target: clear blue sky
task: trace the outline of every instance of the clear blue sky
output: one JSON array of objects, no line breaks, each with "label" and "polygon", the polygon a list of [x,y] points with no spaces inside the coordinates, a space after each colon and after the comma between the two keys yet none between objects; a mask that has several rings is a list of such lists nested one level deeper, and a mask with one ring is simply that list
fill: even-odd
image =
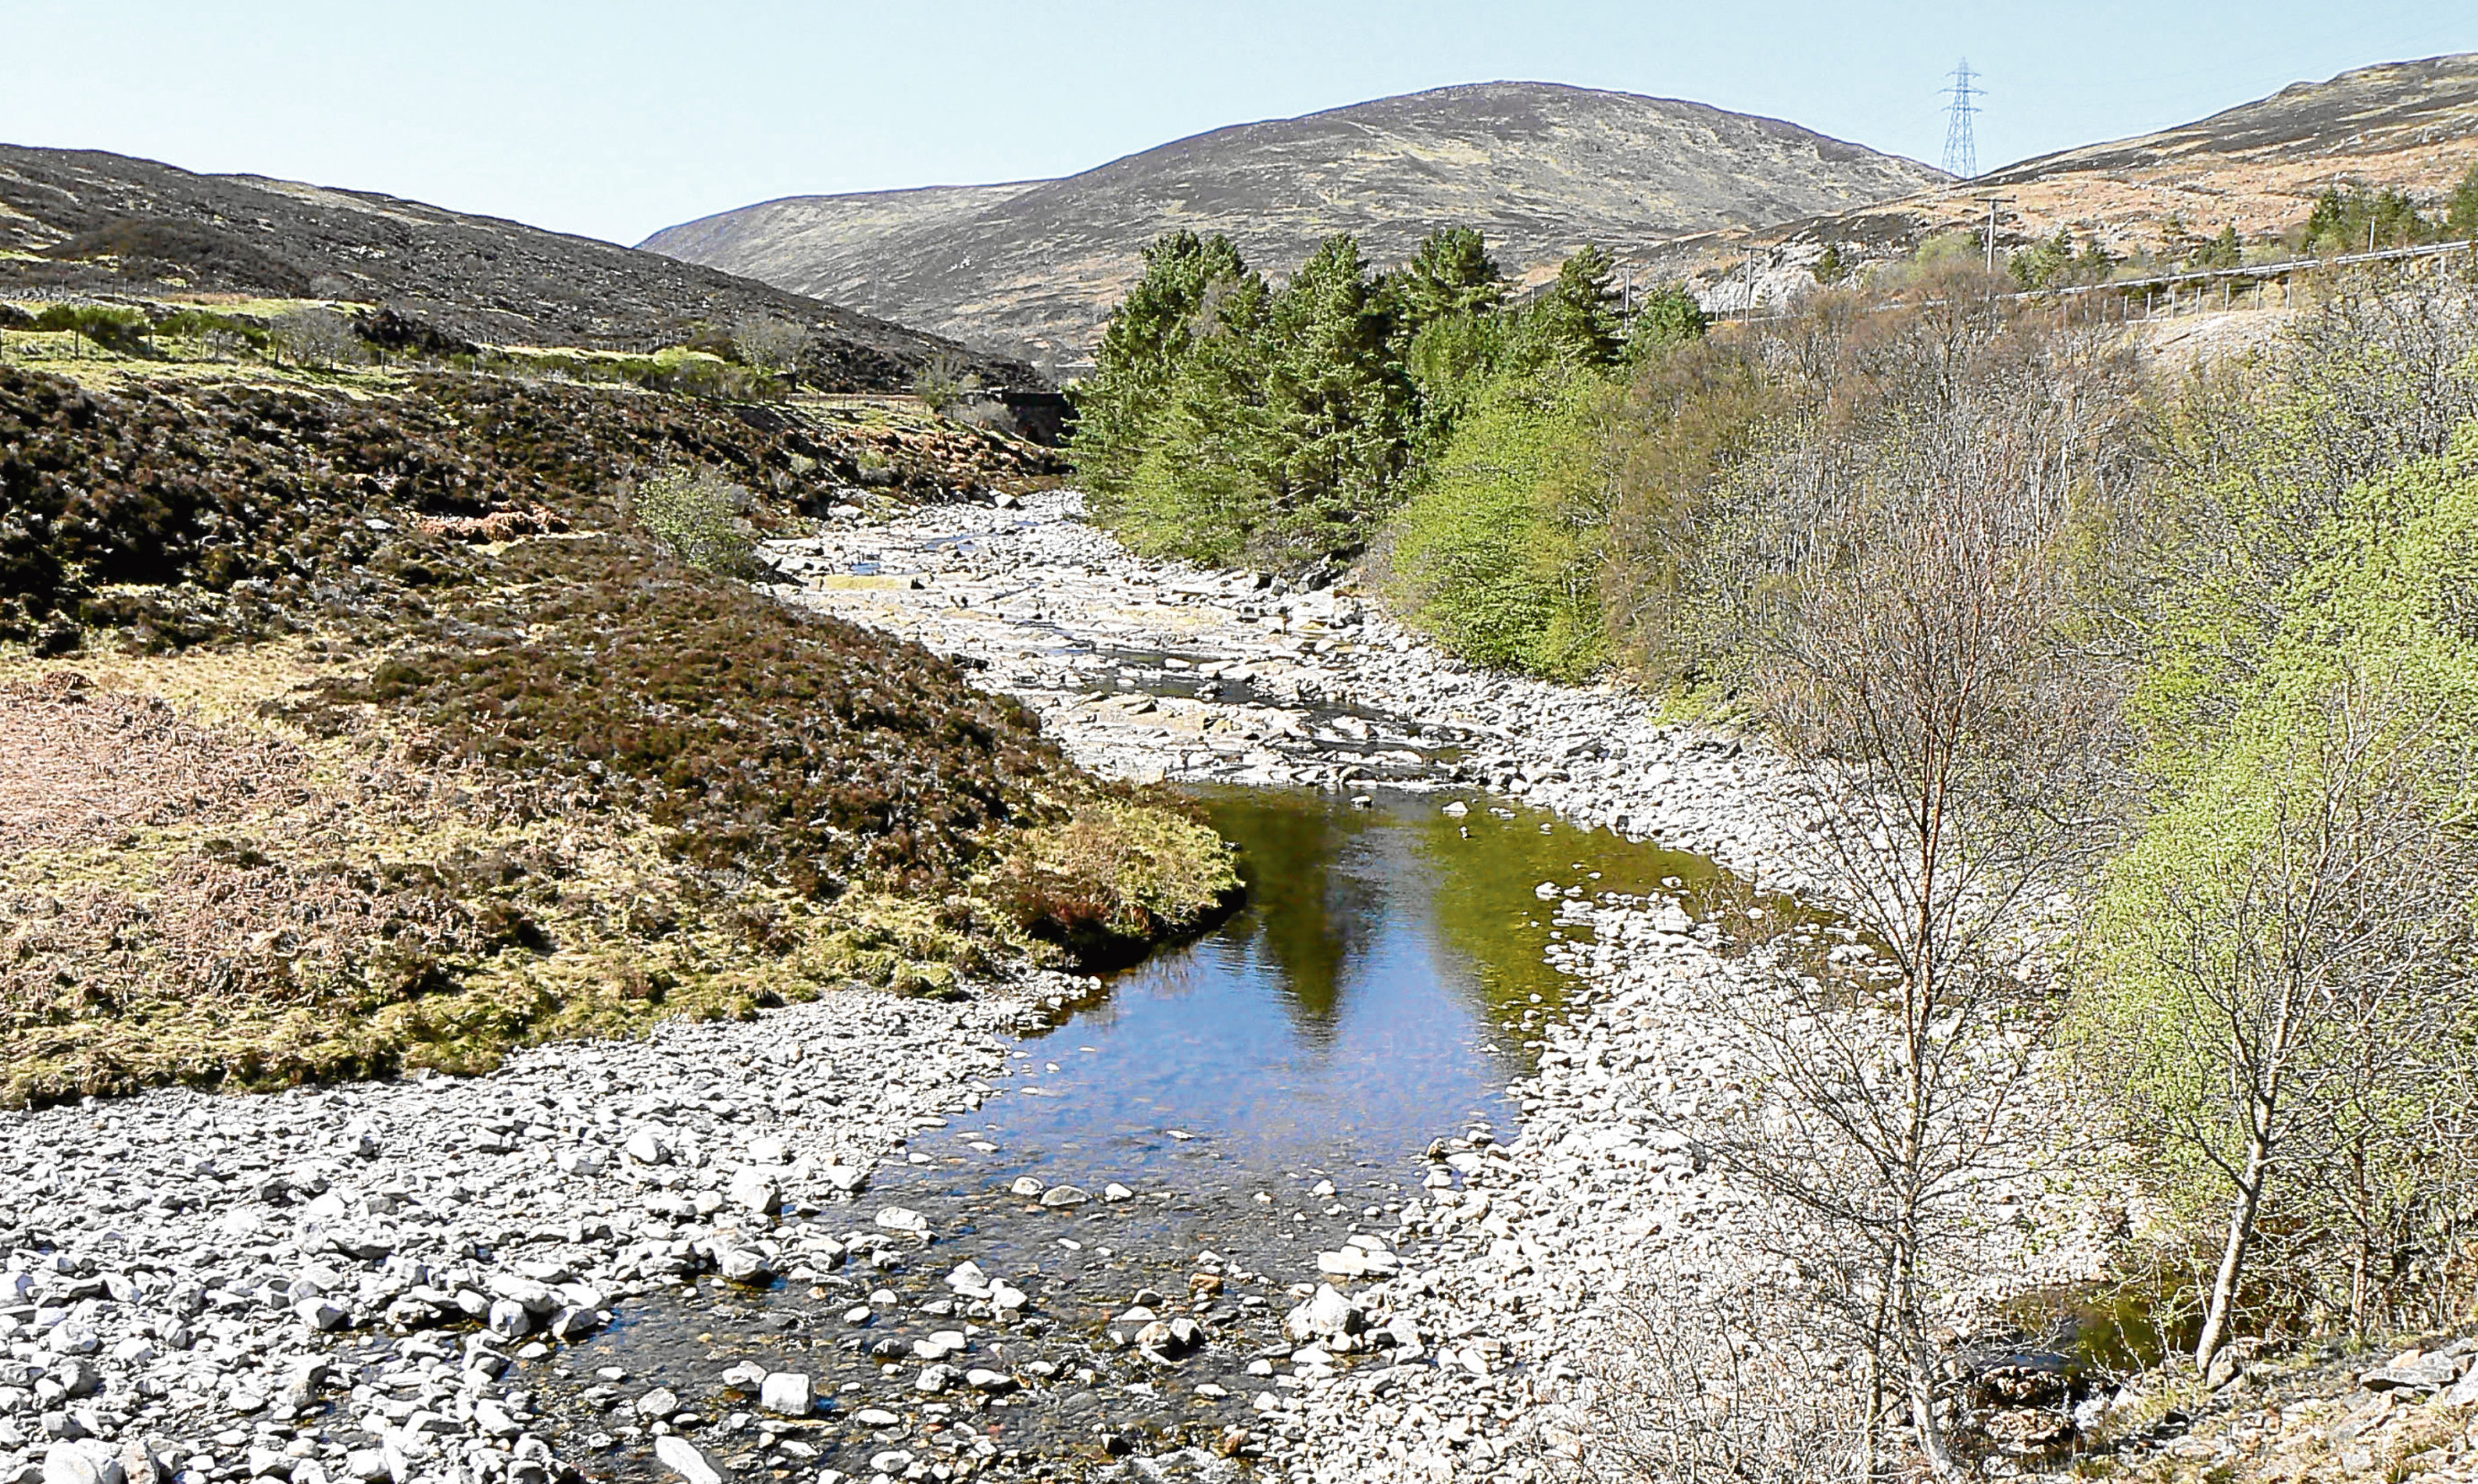
[{"label": "clear blue sky", "polygon": [[2035,6],[1846,0],[1425,3],[1281,0],[1224,4],[952,0],[826,3],[279,3],[265,0],[0,0],[0,141],[111,149],[207,171],[247,171],[373,189],[627,242],[677,220],[779,195],[1061,175],[1201,130],[1458,82],[1531,78],[1685,98],[1773,116],[1935,163],[1944,144],[1943,76],[1966,54],[1989,88],[1978,125],[1981,166],[2180,121],[2356,65],[2478,49],[2478,5],[2469,0],[2269,0],[2234,4],[2083,0]]}]

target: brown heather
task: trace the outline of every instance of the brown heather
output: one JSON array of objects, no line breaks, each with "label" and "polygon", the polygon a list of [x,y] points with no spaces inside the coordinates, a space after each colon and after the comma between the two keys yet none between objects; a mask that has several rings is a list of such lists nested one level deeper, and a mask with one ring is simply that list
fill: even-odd
[{"label": "brown heather", "polygon": [[[1073,957],[1082,932],[1049,914],[1093,900],[1150,903],[1134,942],[1186,928],[1229,884],[1229,865],[1208,832],[1072,767],[1021,706],[970,688],[960,666],[909,642],[789,609],[740,583],[689,567],[627,518],[625,482],[663,469],[704,467],[758,492],[754,524],[778,530],[841,485],[860,453],[777,408],[730,408],[647,393],[430,374],[358,400],[296,388],[139,384],[105,395],[62,379],[0,367],[0,634],[32,649],[0,668],[0,1101],[40,1101],[167,1082],[255,1088],[421,1066],[478,1070],[522,1041],[637,1031],[667,1016],[741,1016],[854,983],[936,994],[1000,956]],[[1054,843],[1089,817],[1145,845],[1059,856]],[[1010,860],[1038,850],[1049,892],[1025,893]],[[215,692],[215,707],[175,706],[182,691]]]}]

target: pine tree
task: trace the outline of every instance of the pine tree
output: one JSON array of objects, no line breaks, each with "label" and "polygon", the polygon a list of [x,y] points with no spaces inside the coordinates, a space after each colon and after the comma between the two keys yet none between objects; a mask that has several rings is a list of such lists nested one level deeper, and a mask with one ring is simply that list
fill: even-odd
[{"label": "pine tree", "polygon": [[1145,273],[1113,312],[1097,354],[1095,372],[1075,390],[1079,420],[1072,447],[1086,490],[1105,501],[1125,495],[1211,303],[1252,281],[1263,287],[1226,237],[1200,238],[1185,230],[1160,238],[1144,252]]},{"label": "pine tree", "polygon": [[1624,346],[1619,296],[1613,286],[1615,261],[1606,249],[1587,245],[1562,264],[1557,278],[1524,314],[1514,358],[1520,366],[1530,367],[1556,362],[1586,368],[1609,366],[1620,359]]},{"label": "pine tree", "polygon": [[1504,281],[1498,264],[1487,255],[1480,232],[1470,228],[1444,228],[1431,233],[1422,242],[1408,263],[1383,280],[1383,294],[1400,342],[1406,344],[1428,324],[1450,315],[1468,314],[1495,307],[1504,296]]},{"label": "pine tree", "polygon": [[1267,409],[1266,322],[1272,295],[1259,276],[1252,275],[1221,284],[1203,314],[1132,471],[1125,495],[1102,511],[1138,550],[1209,563],[1233,562],[1249,552],[1275,510],[1282,463],[1280,439]]},{"label": "pine tree", "polygon": [[1282,455],[1270,534],[1303,554],[1354,550],[1387,505],[1391,481],[1404,462],[1408,388],[1387,353],[1387,322],[1355,240],[1345,234],[1328,239],[1274,300],[1267,314],[1265,397],[1267,424]]},{"label": "pine tree", "polygon": [[1698,300],[1682,286],[1665,285],[1648,293],[1637,308],[1627,340],[1625,358],[1630,365],[1640,365],[1677,347],[1703,339],[1711,321]]}]

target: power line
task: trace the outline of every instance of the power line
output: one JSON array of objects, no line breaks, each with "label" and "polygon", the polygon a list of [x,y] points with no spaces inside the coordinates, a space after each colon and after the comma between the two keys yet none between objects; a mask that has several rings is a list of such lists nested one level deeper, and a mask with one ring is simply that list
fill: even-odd
[{"label": "power line", "polygon": [[1980,110],[1975,100],[1985,91],[1976,86],[1977,75],[1964,58],[1951,75],[1948,133],[1944,150],[1943,166],[1947,173],[1965,181],[1977,175],[1972,118]]}]

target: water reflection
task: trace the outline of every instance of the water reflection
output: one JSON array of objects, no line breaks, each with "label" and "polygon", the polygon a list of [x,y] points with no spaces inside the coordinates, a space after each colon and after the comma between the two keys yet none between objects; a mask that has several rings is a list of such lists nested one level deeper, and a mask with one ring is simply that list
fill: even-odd
[{"label": "water reflection", "polygon": [[[1365,956],[1374,927],[1386,917],[1388,881],[1363,858],[1373,815],[1340,806],[1327,796],[1254,792],[1217,796],[1209,806],[1215,829],[1240,845],[1240,871],[1251,898],[1230,938],[1269,954],[1302,1033],[1328,1042],[1336,1033],[1346,979],[1354,956]],[[1176,977],[1188,967],[1174,959],[1168,974]]]},{"label": "water reflection", "polygon": [[1476,1119],[1508,1127],[1502,1088],[1525,1068],[1521,1011],[1555,1012],[1564,980],[1542,957],[1558,926],[1537,889],[1690,893],[1713,874],[1708,862],[1474,799],[1465,817],[1447,817],[1438,798],[1382,794],[1373,809],[1320,792],[1227,790],[1201,795],[1214,826],[1240,846],[1250,904],[1213,934],[1097,984],[1096,996],[1050,1035],[1028,1043],[1011,1092],[958,1126],[955,1137],[999,1146],[984,1173],[1141,1183],[1210,1153],[1230,1176],[1373,1163],[1400,1177],[1407,1155]]}]

